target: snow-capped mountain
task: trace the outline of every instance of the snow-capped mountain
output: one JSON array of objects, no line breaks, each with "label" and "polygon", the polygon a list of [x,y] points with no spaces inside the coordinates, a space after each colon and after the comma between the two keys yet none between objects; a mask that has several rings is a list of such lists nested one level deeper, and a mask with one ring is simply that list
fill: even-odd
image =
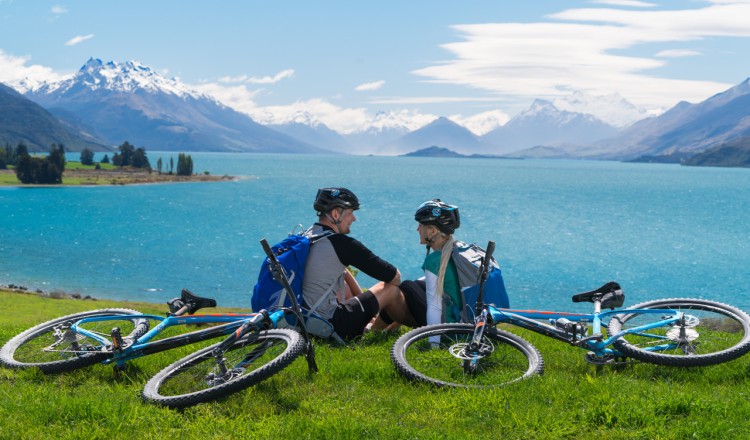
[{"label": "snow-capped mountain", "polygon": [[618,93],[606,95],[598,96],[591,95],[580,91],[576,91],[570,95],[555,99],[552,104],[558,109],[565,111],[587,114],[591,115],[610,125],[619,128],[626,127],[649,116],[646,110],[635,106],[624,98]]},{"label": "snow-capped mountain", "polygon": [[191,89],[177,80],[164,77],[138,62],[114,63],[92,58],[71,78],[58,82],[40,85],[27,92],[26,96],[43,106],[60,118],[85,127],[111,145],[118,145],[125,141],[153,150],[278,152],[311,153],[326,151],[254,122],[251,118],[220,103],[213,98]]},{"label": "snow-capped mountain", "polygon": [[403,113],[382,111],[377,113],[367,127],[348,133],[342,135],[355,151],[371,153],[376,152],[381,146],[421,127],[417,121],[409,115]]},{"label": "snow-capped mountain", "polygon": [[590,115],[558,109],[552,102],[544,100],[535,100],[527,110],[518,114],[503,126],[493,130],[480,138],[484,154],[505,154],[540,146],[554,147],[564,145],[584,145],[600,139],[614,136],[617,132],[616,128]]},{"label": "snow-capped mountain", "polygon": [[624,130],[617,137],[598,142],[585,156],[606,159],[632,159],[642,156],[670,155],[676,158],[689,154],[694,154],[750,134],[750,77],[741,83],[700,103],[694,104],[681,102],[671,109],[659,116],[640,121]]}]

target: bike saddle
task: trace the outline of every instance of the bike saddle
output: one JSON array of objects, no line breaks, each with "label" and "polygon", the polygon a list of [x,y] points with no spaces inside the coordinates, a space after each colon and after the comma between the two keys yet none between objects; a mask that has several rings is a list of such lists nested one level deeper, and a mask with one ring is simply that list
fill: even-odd
[{"label": "bike saddle", "polygon": [[183,307],[187,307],[187,313],[191,315],[201,308],[210,307],[216,307],[217,303],[214,299],[200,297],[194,294],[187,289],[183,289],[180,298],[174,298],[168,302],[170,309],[170,313],[174,314]]},{"label": "bike saddle", "polygon": [[[602,299],[607,294],[613,293],[620,290],[621,295],[621,287],[618,282],[611,281],[594,290],[587,292],[579,293],[572,296],[572,302],[593,302],[597,299]],[[603,303],[602,307],[605,308]]]}]

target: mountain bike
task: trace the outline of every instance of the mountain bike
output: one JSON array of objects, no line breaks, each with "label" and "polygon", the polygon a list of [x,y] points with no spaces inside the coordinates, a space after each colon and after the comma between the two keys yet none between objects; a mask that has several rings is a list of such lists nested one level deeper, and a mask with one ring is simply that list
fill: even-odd
[{"label": "mountain bike", "polygon": [[[188,355],[166,367],[150,379],[143,388],[142,397],[145,401],[174,408],[184,407],[226,396],[234,392],[240,391],[274,374],[287,366],[297,357],[304,352],[307,360],[309,373],[318,372],[313,343],[302,314],[302,309],[294,294],[283,267],[279,262],[267,241],[263,239],[261,244],[269,260],[269,268],[291,300],[291,308],[282,308],[270,314],[263,310],[259,313],[269,317],[270,324],[277,325],[285,315],[292,314],[294,318],[291,323],[298,331],[283,329],[258,331],[251,319],[246,321],[226,340]],[[282,351],[276,350],[280,333],[286,336],[286,349]]]},{"label": "mountain bike", "polygon": [[594,312],[589,314],[549,311],[507,309],[484,303],[484,279],[487,275],[487,266],[494,250],[494,242],[490,241],[480,274],[480,290],[474,309],[474,323],[453,323],[429,325],[412,330],[400,337],[392,347],[391,358],[397,369],[406,378],[438,386],[477,388],[503,386],[543,373],[544,361],[539,351],[528,341],[508,331],[497,328],[497,324],[510,324],[586,350],[585,361],[598,366],[634,361],[680,367],[708,366],[736,359],[750,351],[750,316],[738,308],[710,300],[677,298],[648,301],[623,309],[624,295],[618,282],[609,282],[594,290],[573,295],[572,302],[593,302]]},{"label": "mountain bike", "polygon": [[[184,288],[180,297],[169,301],[170,312],[163,316],[143,314],[131,309],[103,309],[79,313],[58,318],[36,326],[21,333],[10,340],[0,350],[0,362],[7,368],[37,368],[46,373],[56,373],[73,370],[98,363],[114,365],[117,370],[122,368],[127,361],[167,350],[221,337],[227,337],[223,341],[202,349],[164,369],[148,382],[142,394],[146,401],[177,408],[212,400],[246,388],[267,378],[280,371],[302,354],[306,355],[310,371],[317,371],[312,341],[299,314],[300,308],[292,294],[292,307],[246,314],[193,314],[201,308],[217,306],[215,300],[196,296]],[[160,339],[154,339],[168,328],[175,326],[215,324],[209,327]],[[299,331],[279,327],[290,313],[296,315]],[[284,279],[283,268],[274,268]],[[150,321],[159,323],[150,329]]]}]

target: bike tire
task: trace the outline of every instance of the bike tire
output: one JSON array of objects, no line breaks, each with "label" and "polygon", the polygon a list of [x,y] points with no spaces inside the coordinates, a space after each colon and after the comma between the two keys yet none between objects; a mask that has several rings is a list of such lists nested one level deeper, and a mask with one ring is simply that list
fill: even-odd
[{"label": "bike tire", "polygon": [[94,310],[68,315],[51,320],[33,327],[13,337],[0,348],[0,363],[4,367],[13,369],[36,368],[47,374],[69,371],[98,363],[106,359],[108,355],[108,347],[102,345],[97,341],[79,334],[73,339],[67,340],[60,334],[62,326],[86,318],[100,316],[124,316],[121,320],[94,322],[85,324],[85,329],[101,333],[109,334],[114,326],[120,327],[124,341],[133,341],[148,331],[150,324],[146,318],[136,318],[128,319],[128,315],[142,315],[137,310],[113,308]]},{"label": "bike tire", "polygon": [[[641,361],[660,365],[686,367],[711,365],[726,362],[740,357],[750,351],[750,316],[742,310],[726,304],[708,300],[681,298],[672,298],[644,302],[623,310],[623,314],[616,314],[608,323],[609,335],[616,335],[624,329],[632,328],[665,319],[662,314],[649,314],[627,313],[628,309],[670,309],[683,312],[689,317],[698,318],[699,322],[692,320],[686,325],[665,326],[647,331],[650,336],[639,334],[627,334],[614,341],[614,347],[625,355]],[[679,343],[670,350],[651,351],[646,349],[666,340]]]},{"label": "bike tire", "polygon": [[[297,332],[289,329],[272,329],[267,331],[251,333],[242,337],[226,350],[223,354],[224,359],[230,361],[226,374],[217,373],[219,368],[213,351],[222,343],[214,344],[189,355],[166,367],[150,379],[145,385],[142,392],[142,398],[147,402],[172,408],[182,408],[215,400],[245,389],[278,373],[306,351],[306,344],[303,337]],[[250,357],[253,361],[252,365],[243,365]]]},{"label": "bike tire", "polygon": [[[472,324],[454,324],[430,325],[414,329],[400,337],[394,344],[391,350],[391,359],[399,372],[408,379],[441,387],[486,388],[504,386],[537,375],[543,374],[544,364],[541,354],[532,344],[518,336],[496,328],[490,328],[485,331],[483,342],[493,349],[489,355],[480,359],[478,363],[478,371],[466,374],[460,351],[473,337],[474,328]],[[429,337],[439,337],[439,346],[435,346]]]}]

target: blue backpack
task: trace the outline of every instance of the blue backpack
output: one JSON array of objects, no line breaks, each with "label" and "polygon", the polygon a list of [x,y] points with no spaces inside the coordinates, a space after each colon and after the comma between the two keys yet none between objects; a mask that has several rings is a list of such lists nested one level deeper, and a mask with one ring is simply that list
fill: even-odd
[{"label": "blue backpack", "polygon": [[[299,304],[304,305],[302,288],[305,266],[312,243],[319,239],[334,233],[326,230],[323,234],[312,236],[307,232],[291,234],[285,239],[272,247],[272,251],[284,269],[290,285]],[[266,257],[261,266],[257,282],[254,287],[251,302],[252,310],[257,311],[264,309],[277,309],[281,307],[291,307],[291,302],[282,285],[275,280],[269,266],[269,261]]]},{"label": "blue backpack", "polygon": [[[460,314],[462,322],[469,322],[479,293],[479,275],[481,264],[485,255],[485,250],[475,244],[467,244],[456,240],[452,253],[452,258],[457,270],[462,297],[463,309]],[[490,271],[485,282],[484,295],[484,303],[494,305],[499,308],[509,308],[509,301],[501,271],[496,259],[492,258],[490,266]]]},{"label": "blue backpack", "polygon": [[[312,243],[320,239],[332,235],[333,231],[327,231],[317,235],[311,235],[309,230],[296,234],[292,233],[286,239],[271,247],[272,251],[283,268],[297,301],[302,308],[302,312],[308,332],[314,335],[325,338],[332,338],[343,343],[329,322],[315,314],[315,308],[320,304],[308,305],[304,302],[302,287],[305,267]],[[282,284],[275,280],[269,266],[269,259],[265,258],[259,271],[258,280],[253,289],[251,304],[253,311],[258,311],[262,309],[275,310],[281,307],[291,307],[291,302]],[[286,317],[287,324],[292,327],[296,326],[296,319],[291,315]],[[285,327],[284,323],[279,323],[280,327]]]}]

